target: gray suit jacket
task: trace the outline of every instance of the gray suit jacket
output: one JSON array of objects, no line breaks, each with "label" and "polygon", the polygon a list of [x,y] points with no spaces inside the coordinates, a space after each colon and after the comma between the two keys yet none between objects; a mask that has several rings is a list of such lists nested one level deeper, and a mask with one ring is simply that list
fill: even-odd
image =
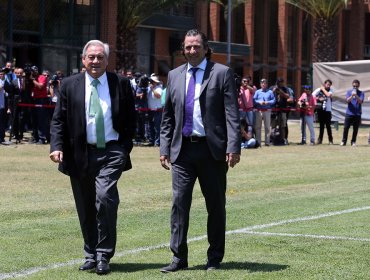
[{"label": "gray suit jacket", "polygon": [[[232,69],[224,65],[207,61],[207,65],[205,71],[201,87],[200,103],[202,120],[205,128],[206,138],[210,151],[215,160],[225,160],[227,153],[231,153],[240,154],[241,146],[240,123],[238,104],[234,78]],[[180,152],[182,143],[182,129],[183,125],[187,63],[169,72],[166,93],[166,100],[163,113],[161,126],[160,149],[160,155],[168,156],[171,162],[175,162]]]}]

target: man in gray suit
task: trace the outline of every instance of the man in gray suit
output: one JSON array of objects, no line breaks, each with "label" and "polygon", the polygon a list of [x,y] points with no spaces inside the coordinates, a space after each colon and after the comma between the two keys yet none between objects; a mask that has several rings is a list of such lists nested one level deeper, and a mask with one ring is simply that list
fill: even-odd
[{"label": "man in gray suit", "polygon": [[170,246],[173,253],[173,260],[168,266],[161,268],[162,272],[174,272],[188,267],[188,258],[187,235],[189,224],[189,215],[194,184],[198,178],[205,200],[208,214],[207,229],[209,247],[207,252],[208,260],[206,266],[206,270],[218,269],[224,256],[225,244],[226,210],[225,211],[226,174],[229,166],[233,167],[239,162],[241,145],[240,124],[236,88],[232,70],[227,66],[209,61],[211,53],[206,36],[200,31],[193,29],[186,33],[183,44],[183,53],[188,62],[169,72],[168,76],[166,102],[164,108],[161,126],[160,149],[160,163],[166,169],[170,169],[170,162],[172,167],[173,204],[171,215],[171,239]]},{"label": "man in gray suit", "polygon": [[117,213],[119,202],[117,183],[123,171],[131,168],[131,164],[129,154],[132,148],[132,141],[135,129],[135,111],[132,91],[129,79],[105,71],[108,64],[109,46],[97,40],[91,40],[84,46],[82,57],[82,62],[86,68],[86,72],[63,79],[59,96],[51,124],[51,135],[50,156],[51,160],[59,164],[59,170],[69,176],[71,183],[84,241],[85,263],[78,269],[83,270],[96,269],[96,274],[106,274],[110,272],[109,261],[114,255],[116,243],[116,231]]}]

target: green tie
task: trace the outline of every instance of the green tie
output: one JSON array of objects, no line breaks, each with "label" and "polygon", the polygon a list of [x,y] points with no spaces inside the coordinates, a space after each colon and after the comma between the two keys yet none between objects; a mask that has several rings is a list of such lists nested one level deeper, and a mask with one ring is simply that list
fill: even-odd
[{"label": "green tie", "polygon": [[96,144],[97,148],[105,148],[105,137],[104,122],[104,118],[102,108],[100,104],[100,102],[97,89],[97,85],[100,83],[98,79],[94,79],[91,83],[92,87],[90,102],[89,114],[91,117],[95,117],[96,134],[97,142]]}]

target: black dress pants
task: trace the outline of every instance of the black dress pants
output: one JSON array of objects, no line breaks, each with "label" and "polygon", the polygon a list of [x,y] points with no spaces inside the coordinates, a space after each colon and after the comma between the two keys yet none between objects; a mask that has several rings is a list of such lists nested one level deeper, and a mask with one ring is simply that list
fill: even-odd
[{"label": "black dress pants", "polygon": [[344,124],[344,128],[342,141],[345,145],[347,143],[347,139],[350,126],[352,125],[353,127],[353,131],[352,135],[351,144],[356,143],[357,136],[359,127],[361,122],[361,116],[346,115],[345,118]]},{"label": "black dress pants", "polygon": [[114,255],[116,243],[116,232],[117,214],[119,202],[119,196],[117,187],[117,183],[122,173],[124,165],[127,159],[127,153],[121,145],[117,144],[104,149],[90,148],[88,150],[89,161],[88,164],[88,173],[81,178],[70,178],[84,242],[84,253],[86,260],[93,261],[108,260]]},{"label": "black dress pants", "polygon": [[177,160],[172,165],[173,203],[171,215],[171,239],[170,246],[174,255],[173,258],[174,262],[187,261],[188,255],[187,236],[189,225],[189,214],[192,201],[192,194],[195,181],[198,179],[205,201],[208,214],[207,225],[207,231],[209,246],[207,253],[208,261],[213,262],[221,262],[224,255],[225,245],[226,212],[225,208],[226,198],[225,199],[227,165],[225,161],[215,161],[209,150],[205,137],[201,142],[193,143],[188,140],[183,140],[181,151]]},{"label": "black dress pants", "polygon": [[319,130],[319,135],[318,140],[321,142],[323,140],[323,136],[325,127],[326,127],[329,142],[333,142],[333,139],[331,127],[331,120],[332,116],[331,111],[325,111],[321,109],[320,109],[317,111],[318,115],[319,125],[320,129]]}]

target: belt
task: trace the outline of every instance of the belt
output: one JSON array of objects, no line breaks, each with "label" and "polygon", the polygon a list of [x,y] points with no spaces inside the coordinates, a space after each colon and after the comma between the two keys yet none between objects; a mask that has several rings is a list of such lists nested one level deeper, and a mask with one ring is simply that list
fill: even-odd
[{"label": "belt", "polygon": [[202,142],[206,140],[206,137],[191,136],[189,137],[183,137],[183,140],[189,142],[193,143],[197,143]]},{"label": "belt", "polygon": [[[105,143],[105,148],[106,148],[119,144],[119,142],[115,140],[112,140]],[[96,144],[87,144],[87,147],[90,149],[104,149],[102,148],[98,148]]]}]

